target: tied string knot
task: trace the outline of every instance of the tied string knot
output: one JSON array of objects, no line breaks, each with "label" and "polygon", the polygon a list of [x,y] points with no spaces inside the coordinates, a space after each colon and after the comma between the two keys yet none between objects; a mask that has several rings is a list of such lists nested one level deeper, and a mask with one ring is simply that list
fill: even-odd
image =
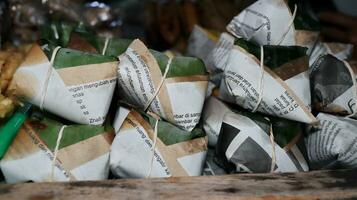
[{"label": "tied string knot", "polygon": [[149,100],[144,107],[144,111],[151,116],[156,119],[154,128],[153,145],[152,152],[150,158],[150,163],[147,178],[150,178],[152,172],[155,154],[155,151],[157,140],[158,125],[160,118],[158,115],[152,112],[148,111],[149,108],[153,101],[157,96],[161,88],[165,81],[165,80],[170,68],[172,60],[170,57],[166,66],[165,71],[161,79],[157,88],[156,89],[154,94]]},{"label": "tied string knot", "polygon": [[155,98],[156,98],[159,93],[161,88],[165,81],[165,80],[170,68],[172,60],[172,58],[169,58],[168,62],[166,66],[165,71],[161,79],[157,88],[156,89],[154,94],[153,95],[148,101],[145,105],[144,107],[144,111],[147,111],[150,106]]},{"label": "tied string knot", "polygon": [[[259,87],[258,85],[259,90],[257,103],[256,104],[252,110],[253,113],[257,111],[262,101],[263,93],[264,84],[263,86],[264,74],[264,48],[261,44],[260,49],[260,65],[261,73],[259,81]],[[278,39],[277,45],[280,45],[283,40],[284,40],[292,25],[296,16],[297,10],[297,6],[295,3],[294,8],[294,10],[292,15],[292,19],[289,22],[286,30],[280,39],[279,41]]]},{"label": "tied string knot", "polygon": [[42,111],[43,109],[44,103],[47,93],[49,83],[53,68],[54,61],[57,54],[61,48],[62,47],[58,46],[53,50],[50,61],[50,64],[47,71],[43,88],[41,93],[41,95],[42,93],[39,107]]},{"label": "tied string knot", "polygon": [[56,144],[55,148],[54,153],[53,159],[51,165],[51,179],[50,179],[53,183],[54,179],[54,171],[56,163],[57,157],[58,152],[60,144],[63,134],[64,130],[67,126],[65,125],[63,125],[60,129],[58,133]]}]

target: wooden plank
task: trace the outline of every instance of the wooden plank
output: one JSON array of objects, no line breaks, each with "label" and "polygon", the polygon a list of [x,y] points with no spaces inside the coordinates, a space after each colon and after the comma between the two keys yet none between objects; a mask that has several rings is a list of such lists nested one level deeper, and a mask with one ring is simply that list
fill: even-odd
[{"label": "wooden plank", "polygon": [[272,200],[279,199],[290,200],[295,199],[299,200],[316,199],[341,199],[345,200],[350,199],[357,199],[357,170],[342,170],[338,171],[319,171],[304,173],[264,174],[252,174],[200,177],[189,177],[145,179],[125,179],[101,181],[92,181],[65,183],[30,183],[6,185],[7,184],[0,185],[0,199],[13,200],[24,199],[31,200],[85,199],[90,200],[127,199],[183,199],[187,200],[194,199],[227,199],[250,200],[257,199]]}]

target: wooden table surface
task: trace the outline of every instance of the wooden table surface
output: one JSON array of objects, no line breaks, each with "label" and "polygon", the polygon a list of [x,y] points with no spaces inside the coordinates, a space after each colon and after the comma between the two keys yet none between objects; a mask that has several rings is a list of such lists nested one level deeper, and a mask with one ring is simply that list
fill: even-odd
[{"label": "wooden table surface", "polygon": [[297,199],[307,200],[312,199],[339,199],[348,200],[357,199],[357,170],[341,170],[337,171],[319,171],[303,173],[263,174],[249,174],[218,176],[194,177],[163,178],[147,179],[124,179],[101,181],[88,181],[65,183],[34,183],[12,184],[0,184],[0,200],[18,200],[22,199],[31,200],[81,199],[92,200],[123,199],[182,199],[186,200],[195,199],[230,199],[245,200],[262,199],[267,200],[282,199],[286,200]]}]

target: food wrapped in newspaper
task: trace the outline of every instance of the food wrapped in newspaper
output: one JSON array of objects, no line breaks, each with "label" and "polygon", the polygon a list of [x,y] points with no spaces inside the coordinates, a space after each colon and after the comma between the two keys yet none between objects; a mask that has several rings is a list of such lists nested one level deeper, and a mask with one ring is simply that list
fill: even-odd
[{"label": "food wrapped in newspaper", "polygon": [[356,120],[343,117],[340,117],[322,113],[317,114],[317,119],[319,119],[321,125],[318,129],[312,130],[305,140],[307,149],[310,167],[313,169],[335,169],[340,168],[344,169],[349,168],[357,168],[357,131],[357,122]]},{"label": "food wrapped in newspaper", "polygon": [[185,130],[190,131],[194,128],[199,121],[206,93],[208,81],[208,77],[203,62],[199,59],[191,57],[182,57],[178,56],[173,58],[168,58],[165,54],[152,50],[147,49],[145,45],[140,40],[136,39],[130,45],[124,54],[119,57],[120,61],[118,72],[118,83],[125,100],[129,103],[138,107],[143,110],[149,110],[157,114],[161,117]]},{"label": "food wrapped in newspaper", "polygon": [[193,56],[202,59],[205,63],[207,66],[207,62],[209,58],[208,56],[215,46],[216,43],[218,39],[217,33],[205,29],[197,25],[195,25],[192,31],[188,41],[187,53],[189,56]]},{"label": "food wrapped in newspaper", "polygon": [[310,80],[311,84],[312,98],[312,105],[314,110],[345,115],[356,116],[356,109],[357,93],[356,82],[357,62],[349,62],[340,60],[331,55],[327,54],[318,58],[311,67]]},{"label": "food wrapped in newspaper", "polygon": [[352,55],[353,51],[353,44],[337,43],[328,42],[330,43],[322,42],[318,42],[314,47],[312,52],[310,56],[310,62],[309,60],[310,66],[320,57],[320,56],[330,54],[341,60],[345,60],[349,59]]},{"label": "food wrapped in newspaper", "polygon": [[202,130],[198,129],[194,129],[190,132],[185,131],[167,122],[159,120],[147,114],[141,113],[121,107],[120,107],[114,122],[114,126],[116,134],[111,148],[110,161],[110,166],[112,173],[116,176],[126,178],[164,177],[189,176],[197,176],[201,175],[206,156],[207,144],[207,138]]},{"label": "food wrapped in newspaper", "polygon": [[260,45],[282,45],[287,46],[296,45],[311,48],[317,40],[318,36],[319,23],[312,18],[307,11],[307,9],[303,7],[303,3],[296,0],[258,0],[240,13],[228,24],[227,29],[228,31],[237,37],[258,43]]},{"label": "food wrapped in newspaper", "polygon": [[227,173],[252,172],[253,173],[280,172],[287,172],[308,171],[309,169],[306,159],[305,151],[306,151],[302,137],[304,128],[303,124],[285,119],[273,117],[268,118],[258,114],[242,111],[232,110],[224,115],[216,146],[216,159],[219,165],[223,167]]},{"label": "food wrapped in newspaper", "polygon": [[99,125],[103,123],[110,105],[116,83],[117,77],[116,73],[118,62],[115,57],[88,53],[65,48],[54,47],[50,44],[46,44],[41,47],[35,43],[28,54],[24,61],[15,73],[8,89],[11,93],[32,103],[45,110],[77,123]]},{"label": "food wrapped in newspaper", "polygon": [[258,111],[270,115],[306,123],[313,123],[317,121],[311,113],[309,108],[311,103],[310,94],[310,90],[308,58],[306,55],[306,48],[295,46],[273,46],[267,45],[262,47],[246,41],[242,39],[238,39],[235,46],[231,51],[224,72],[224,77],[220,86],[220,98],[229,102],[235,103],[245,108],[254,111]]},{"label": "food wrapped in newspaper", "polygon": [[65,181],[88,180],[102,180],[107,179],[109,172],[109,159],[110,147],[114,137],[114,130],[109,126],[84,125],[70,124],[66,125],[56,118],[49,116],[44,116],[42,113],[34,112],[30,118],[26,120],[4,157],[0,162],[0,167],[8,183],[13,183],[31,181],[37,182],[50,181]]}]

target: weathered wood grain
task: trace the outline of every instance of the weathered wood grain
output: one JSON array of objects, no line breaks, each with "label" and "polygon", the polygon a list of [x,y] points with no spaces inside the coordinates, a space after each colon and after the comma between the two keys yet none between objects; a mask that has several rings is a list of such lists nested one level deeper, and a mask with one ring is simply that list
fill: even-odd
[{"label": "weathered wood grain", "polygon": [[183,199],[187,200],[194,199],[232,199],[245,200],[262,199],[266,200],[285,199],[283,200],[301,199],[305,200],[312,199],[339,199],[348,200],[357,199],[357,170],[343,170],[341,171],[318,171],[306,173],[264,174],[227,175],[223,176],[197,177],[185,177],[161,179],[125,179],[119,180],[75,182],[69,183],[30,183],[7,185],[0,185],[0,199],[13,200],[25,199],[29,200],[86,199],[86,200],[127,199]]}]

